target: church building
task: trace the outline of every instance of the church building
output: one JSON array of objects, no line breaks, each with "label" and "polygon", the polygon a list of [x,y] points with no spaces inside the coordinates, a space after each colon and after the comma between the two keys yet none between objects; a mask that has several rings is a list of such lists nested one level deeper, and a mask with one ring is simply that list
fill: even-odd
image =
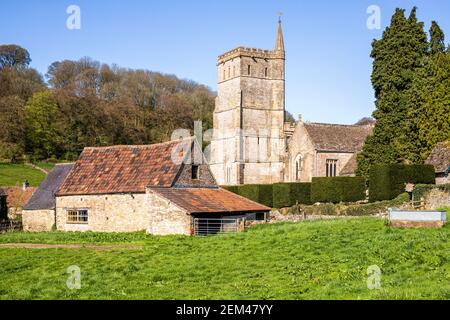
[{"label": "church building", "polygon": [[372,131],[374,125],[346,125],[311,123],[304,122],[300,119],[295,125],[285,121],[285,61],[286,57],[281,20],[279,21],[277,38],[274,50],[239,47],[223,54],[218,57],[218,93],[214,115],[214,131],[210,153],[210,167],[219,185],[260,184],[286,182],[310,182],[313,177],[354,175],[356,168],[356,156],[361,150],[365,140]]}]

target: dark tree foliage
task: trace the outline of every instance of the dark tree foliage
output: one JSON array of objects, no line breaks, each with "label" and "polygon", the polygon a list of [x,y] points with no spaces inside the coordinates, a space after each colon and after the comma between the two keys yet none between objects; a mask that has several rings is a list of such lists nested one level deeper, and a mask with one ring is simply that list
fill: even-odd
[{"label": "dark tree foliage", "polygon": [[377,109],[374,113],[376,123],[373,135],[368,138],[362,152],[358,157],[358,173],[368,177],[369,168],[376,164],[393,164],[397,163],[412,164],[422,164],[438,142],[450,140],[450,55],[445,45],[445,34],[434,20],[429,31],[430,37],[427,41],[423,28],[423,24],[418,22],[416,16],[416,8],[412,11],[410,17],[406,20],[403,10],[397,9],[392,19],[391,24],[384,33],[382,39],[374,41],[372,55],[374,59],[374,65],[372,79],[375,91]]},{"label": "dark tree foliage", "polygon": [[19,46],[15,45],[0,45],[0,70],[7,68],[14,68],[18,69],[22,68],[26,68],[30,65],[31,60],[29,52],[25,49]]},{"label": "dark tree foliage", "polygon": [[11,57],[4,55],[5,67],[0,70],[0,120],[9,121],[9,124],[0,129],[0,158],[18,158],[25,154],[34,159],[54,158],[72,160],[76,159],[84,147],[120,144],[149,144],[170,140],[173,131],[177,129],[193,129],[194,121],[202,121],[204,130],[212,129],[212,115],[214,108],[214,93],[208,88],[192,81],[179,79],[175,76],[142,70],[132,70],[106,65],[88,58],[83,58],[77,61],[64,60],[52,63],[49,67],[46,76],[50,88],[45,87],[41,76],[34,70],[27,67],[30,60],[28,53]]}]

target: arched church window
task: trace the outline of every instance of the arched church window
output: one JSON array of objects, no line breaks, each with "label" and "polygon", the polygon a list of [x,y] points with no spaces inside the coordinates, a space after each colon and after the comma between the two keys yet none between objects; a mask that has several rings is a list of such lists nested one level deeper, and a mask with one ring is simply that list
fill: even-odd
[{"label": "arched church window", "polygon": [[301,155],[298,155],[295,161],[295,169],[294,167],[295,173],[295,180],[298,181],[301,179],[302,163],[303,158],[302,157]]}]

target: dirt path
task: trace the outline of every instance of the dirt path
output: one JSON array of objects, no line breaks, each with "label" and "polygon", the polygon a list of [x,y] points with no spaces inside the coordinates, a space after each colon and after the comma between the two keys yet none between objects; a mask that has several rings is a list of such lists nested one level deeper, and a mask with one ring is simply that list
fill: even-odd
[{"label": "dirt path", "polygon": [[49,170],[44,169],[34,164],[30,163],[25,163],[25,165],[31,167],[44,173],[47,175],[49,174]]},{"label": "dirt path", "polygon": [[100,245],[78,244],[43,244],[21,243],[9,243],[5,244],[0,244],[0,249],[85,249],[102,251],[123,250],[138,250],[143,249],[143,246],[137,245]]}]

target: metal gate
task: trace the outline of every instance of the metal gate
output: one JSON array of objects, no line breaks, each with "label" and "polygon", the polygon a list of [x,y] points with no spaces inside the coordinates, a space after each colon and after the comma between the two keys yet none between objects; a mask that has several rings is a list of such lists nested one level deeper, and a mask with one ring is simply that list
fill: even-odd
[{"label": "metal gate", "polygon": [[238,218],[221,219],[203,218],[194,218],[194,234],[197,236],[201,236],[221,234],[230,233],[237,233],[240,229],[240,219]]}]

